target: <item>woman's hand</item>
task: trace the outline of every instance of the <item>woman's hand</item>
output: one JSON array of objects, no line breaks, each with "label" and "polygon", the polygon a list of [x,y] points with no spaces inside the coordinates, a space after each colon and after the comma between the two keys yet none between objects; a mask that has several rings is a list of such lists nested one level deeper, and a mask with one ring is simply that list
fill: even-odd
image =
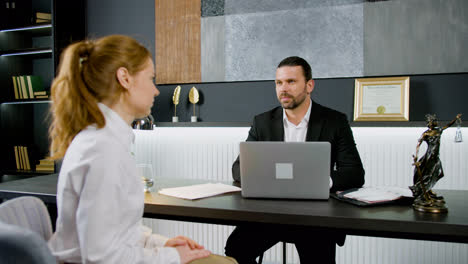
[{"label": "woman's hand", "polygon": [[186,245],[180,246],[176,246],[175,248],[178,252],[181,260],[181,264],[185,264],[189,263],[194,260],[203,258],[208,257],[211,253],[210,251],[203,249],[192,249],[188,246],[188,242]]},{"label": "woman's hand", "polygon": [[187,237],[181,236],[177,236],[177,237],[170,239],[166,242],[164,246],[169,247],[174,247],[188,245],[189,248],[193,250],[196,249],[204,249],[204,247],[193,240]]}]

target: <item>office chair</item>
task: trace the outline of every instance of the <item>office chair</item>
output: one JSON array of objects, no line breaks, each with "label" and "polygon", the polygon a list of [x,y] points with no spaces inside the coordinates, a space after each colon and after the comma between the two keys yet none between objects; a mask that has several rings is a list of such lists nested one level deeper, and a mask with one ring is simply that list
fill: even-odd
[{"label": "office chair", "polygon": [[[282,252],[283,250],[282,259],[283,259],[282,263],[285,264],[286,264],[286,242],[282,241],[281,244],[282,242]],[[266,253],[264,251],[262,255],[260,255],[258,264],[262,264],[264,254]]]},{"label": "office chair", "polygon": [[55,264],[56,260],[47,245],[47,242],[52,234],[52,229],[50,217],[44,204],[40,199],[33,197],[19,197],[0,204],[0,258],[3,263],[12,263]]}]

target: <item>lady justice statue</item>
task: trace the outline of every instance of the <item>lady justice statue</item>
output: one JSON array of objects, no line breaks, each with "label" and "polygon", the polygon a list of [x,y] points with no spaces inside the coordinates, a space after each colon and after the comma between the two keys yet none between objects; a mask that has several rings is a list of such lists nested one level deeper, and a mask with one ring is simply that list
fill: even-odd
[{"label": "lady justice statue", "polygon": [[[415,199],[412,207],[416,210],[424,212],[441,213],[447,212],[447,207],[445,206],[445,202],[442,196],[437,196],[436,193],[431,190],[439,179],[441,179],[444,175],[441,162],[439,156],[441,135],[443,131],[454,124],[457,120],[461,121],[461,114],[458,114],[455,119],[448,123],[445,127],[441,128],[438,126],[438,122],[436,116],[427,114],[426,117],[428,129],[424,132],[418,142],[416,149],[416,153],[413,157],[415,167],[413,181],[414,185],[410,187],[411,190]],[[427,151],[418,161],[418,151],[423,141],[427,142]]]}]

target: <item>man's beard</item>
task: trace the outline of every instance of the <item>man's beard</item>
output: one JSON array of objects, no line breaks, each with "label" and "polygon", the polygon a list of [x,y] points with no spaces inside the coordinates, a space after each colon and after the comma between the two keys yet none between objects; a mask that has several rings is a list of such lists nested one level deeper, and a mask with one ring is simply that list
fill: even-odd
[{"label": "man's beard", "polygon": [[[279,98],[278,98],[282,107],[285,109],[295,109],[305,101],[307,95],[308,94],[304,92],[304,93],[299,95],[295,98],[288,94],[289,93],[284,93],[280,94]],[[290,100],[289,102],[285,103],[282,102],[281,99],[283,97],[287,96]]]}]

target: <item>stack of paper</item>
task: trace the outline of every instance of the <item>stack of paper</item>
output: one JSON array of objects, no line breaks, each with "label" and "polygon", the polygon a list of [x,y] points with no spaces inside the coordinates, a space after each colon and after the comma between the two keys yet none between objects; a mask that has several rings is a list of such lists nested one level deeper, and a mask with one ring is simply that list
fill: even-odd
[{"label": "stack of paper", "polygon": [[412,197],[411,189],[407,188],[404,188],[392,186],[388,186],[386,187],[365,187],[361,188],[356,191],[345,194],[344,197],[366,202],[369,203],[376,203],[380,202],[396,200],[402,197]]},{"label": "stack of paper", "polygon": [[213,196],[225,193],[241,191],[241,188],[229,185],[218,183],[208,183],[204,184],[201,184],[189,186],[162,189],[157,193],[161,194],[175,197],[179,198],[192,200],[197,199]]}]

